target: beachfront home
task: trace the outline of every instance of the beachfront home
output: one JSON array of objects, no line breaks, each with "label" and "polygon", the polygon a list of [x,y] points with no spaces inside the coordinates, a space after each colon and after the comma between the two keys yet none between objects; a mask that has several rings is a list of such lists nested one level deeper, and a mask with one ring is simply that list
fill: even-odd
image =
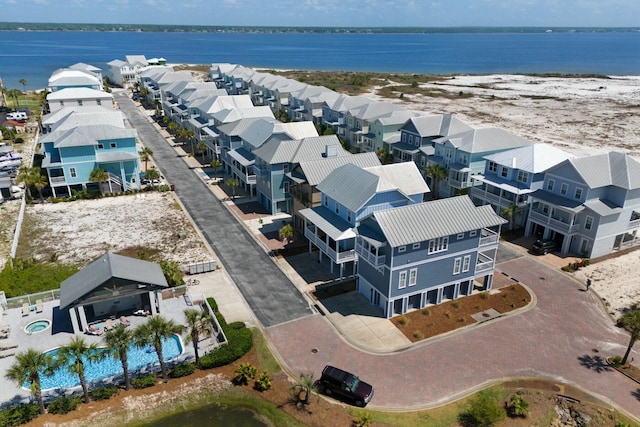
[{"label": "beachfront home", "polygon": [[322,107],[322,124],[328,128],[332,128],[339,137],[346,138],[347,123],[345,119],[345,116],[348,111],[362,106],[369,103],[373,102],[370,98],[359,96],[352,96],[341,94],[337,98],[326,100]]},{"label": "beachfront home", "polygon": [[[51,127],[51,131],[40,138],[44,153],[42,166],[46,171],[54,197],[68,197],[72,195],[72,191],[90,188],[98,188],[108,192],[140,189],[140,160],[136,145],[137,132],[133,129],[125,128],[122,119],[119,124],[114,115],[100,112],[90,113],[80,113],[72,111]],[[91,181],[90,174],[97,167],[108,173],[108,181],[102,184]],[[65,112],[61,110],[54,114]],[[122,113],[111,110],[115,113]]]},{"label": "beachfront home", "polygon": [[361,168],[380,166],[380,161],[378,157],[375,153],[360,153],[355,155],[334,157],[324,157],[318,160],[302,161],[286,175],[290,178],[290,192],[292,204],[292,211],[291,213],[294,227],[300,231],[304,231],[304,220],[299,211],[306,208],[313,208],[321,205],[321,194],[317,187],[328,175],[336,169],[346,164],[353,164]]},{"label": "beachfront home", "polygon": [[78,88],[67,88],[55,91],[47,95],[47,108],[49,112],[54,112],[62,109],[66,107],[74,106],[79,108],[88,107],[103,106],[109,108],[114,108],[113,95],[106,92],[79,86]]},{"label": "beachfront home", "polygon": [[163,102],[163,90],[172,83],[182,81],[195,81],[191,73],[187,71],[175,71],[170,67],[152,67],[144,70],[139,73],[140,79],[140,87],[145,89],[147,92],[145,100],[148,105],[155,105],[161,109]]},{"label": "beachfront home", "polygon": [[400,162],[413,161],[418,166],[429,183],[431,184],[431,180],[426,175],[424,171],[427,165],[427,159],[435,154],[435,145],[434,140],[445,136],[461,133],[472,130],[473,128],[451,114],[437,114],[435,115],[423,115],[409,118],[400,129],[400,136],[397,140],[389,141],[389,151],[391,154],[394,162]]},{"label": "beachfront home", "polygon": [[297,122],[283,123],[273,118],[246,118],[235,122],[221,125],[217,127],[221,149],[220,157],[225,171],[240,181],[240,185],[252,195],[255,195],[256,177],[254,168],[255,160],[254,150],[260,147],[269,139],[288,140],[296,140],[308,137],[319,136],[315,127],[312,122]]},{"label": "beachfront home", "polygon": [[542,188],[544,180],[544,171],[573,156],[548,144],[535,144],[486,156],[485,155],[486,164],[484,173],[473,176],[472,179],[477,180],[481,185],[471,187],[469,195],[476,206],[491,205],[495,212],[509,220],[509,229],[525,227],[529,206],[529,194]]},{"label": "beachfront home", "polygon": [[439,304],[445,299],[454,299],[471,294],[479,281],[483,290],[491,290],[501,224],[507,222],[494,213],[490,206],[476,207],[466,195],[378,211],[362,221],[357,228],[356,251],[358,258],[357,290],[368,299],[371,304],[382,308],[387,318],[415,309],[420,309],[429,304]]},{"label": "beachfront home", "polygon": [[84,106],[72,105],[42,116],[41,122],[44,134],[50,133],[55,130],[69,129],[78,126],[91,123],[95,125],[100,124],[123,128],[124,124],[125,116],[120,110],[116,110],[111,107],[104,106]]},{"label": "beachfront home", "polygon": [[422,202],[429,190],[414,163],[391,164],[362,168],[352,163],[348,163],[335,169],[316,186],[321,195],[321,206],[299,210],[299,214],[304,220],[304,235],[309,241],[309,253],[315,245],[319,250],[319,261],[325,254],[331,261],[331,273],[336,265],[340,267],[340,279],[350,263],[353,267],[352,271],[355,275],[357,258],[355,253],[356,235],[356,227],[374,212]]},{"label": "beachfront home", "polygon": [[[391,154],[390,147],[394,144],[399,143],[401,139],[401,129],[410,118],[420,116],[420,113],[407,110],[397,110],[379,117],[370,122],[368,128],[368,132],[362,135],[362,147],[363,151],[384,154]],[[390,163],[393,159],[393,155],[385,156]]]},{"label": "beachfront home", "polygon": [[103,80],[102,70],[99,68],[89,64],[81,62],[80,62],[67,67],[70,69],[83,71],[92,74],[97,77],[100,81],[104,81]]},{"label": "beachfront home", "polygon": [[100,91],[103,91],[103,84],[101,79],[93,73],[89,71],[69,68],[62,68],[54,71],[48,81],[48,88],[49,92],[53,92],[67,88],[88,88]]},{"label": "beachfront home", "polygon": [[83,333],[89,329],[89,325],[95,322],[124,315],[130,315],[139,309],[154,315],[162,312],[162,301],[161,292],[169,287],[159,264],[114,254],[107,253],[88,265],[60,284],[60,311],[69,314],[74,334]]},{"label": "beachfront home", "polygon": [[[309,121],[319,125],[322,121],[322,110],[326,101],[334,100],[341,95],[336,92],[321,86],[304,85],[295,91],[295,84],[292,89],[291,85],[287,88],[288,94],[288,101],[286,106],[289,118],[296,121]],[[283,89],[278,89],[281,98]]]},{"label": "beachfront home", "polygon": [[483,173],[486,163],[485,156],[515,148],[532,145],[532,142],[500,128],[483,128],[474,129],[442,137],[434,140],[434,155],[427,160],[427,167],[435,164],[446,171],[446,179],[441,179],[427,174],[432,190],[440,197],[450,197],[465,192],[474,185],[479,185],[479,181],[472,180],[472,176]]},{"label": "beachfront home", "polygon": [[395,111],[405,111],[401,106],[388,102],[376,102],[374,101],[349,110],[344,115],[346,125],[344,137],[348,143],[358,151],[374,151],[372,147],[364,147],[364,137],[369,131],[369,127],[370,123],[379,118],[390,114]]},{"label": "beachfront home", "polygon": [[614,251],[638,243],[637,235],[640,224],[640,163],[624,153],[616,152],[577,158],[569,158],[545,171],[543,187],[530,194],[530,209],[525,231],[525,236],[533,235],[556,241],[561,253],[573,252],[581,256],[595,258],[607,255]]}]

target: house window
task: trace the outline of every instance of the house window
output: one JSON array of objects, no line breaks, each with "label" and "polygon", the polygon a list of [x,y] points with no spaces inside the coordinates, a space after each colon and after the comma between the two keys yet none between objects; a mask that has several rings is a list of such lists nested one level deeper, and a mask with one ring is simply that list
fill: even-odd
[{"label": "house window", "polygon": [[477,230],[474,230],[469,232],[470,237],[475,237],[477,233]]},{"label": "house window", "polygon": [[421,157],[420,165],[424,168],[426,165],[426,159],[423,157]]},{"label": "house window", "polygon": [[542,213],[544,214],[548,214],[549,212],[549,205],[545,204],[542,204]]},{"label": "house window", "polygon": [[575,199],[581,199],[582,195],[582,189],[580,188],[576,188],[574,196]]},{"label": "house window", "polygon": [[81,100],[77,100],[77,102],[78,106],[82,106],[83,105],[83,101]]},{"label": "house window", "polygon": [[283,185],[283,191],[285,194],[289,193],[289,183],[287,182],[286,181]]},{"label": "house window", "polygon": [[401,138],[402,142],[406,142],[406,136],[408,136],[404,133],[403,133]]},{"label": "house window", "polygon": [[413,135],[409,135],[408,143],[412,145],[413,145]]},{"label": "house window", "polygon": [[470,268],[471,258],[470,254],[466,256],[465,255],[463,259],[462,270],[464,272],[468,272]]},{"label": "house window", "polygon": [[552,179],[549,179],[547,185],[547,190],[549,191],[553,191],[555,183],[556,182]]},{"label": "house window", "polygon": [[403,253],[406,252],[406,246],[400,246],[399,248],[398,246],[398,251],[399,253]]},{"label": "house window", "polygon": [[405,288],[406,286],[407,271],[403,271],[399,273],[399,281],[398,288],[401,289]]},{"label": "house window", "polygon": [[101,105],[102,105],[101,101],[102,100],[98,99],[96,100],[96,104],[100,106]]},{"label": "house window", "polygon": [[335,213],[338,214],[339,214],[340,210],[340,206],[339,203],[336,202],[335,207]]},{"label": "house window", "polygon": [[459,159],[460,163],[464,164],[466,165],[468,161],[468,157],[467,154],[460,154]]},{"label": "house window", "polygon": [[111,142],[113,143],[110,143],[110,147],[112,148],[116,148],[117,146],[115,142]]},{"label": "house window", "polygon": [[104,147],[104,145],[99,143],[97,146],[98,149],[103,149]]},{"label": "house window", "polygon": [[497,163],[490,161],[489,164],[488,170],[491,172],[497,172]]},{"label": "house window", "polygon": [[347,221],[350,222],[351,222],[352,218],[352,214],[350,210],[347,210]]},{"label": "house window", "polygon": [[455,258],[454,262],[453,273],[455,275],[460,274],[462,261],[462,258],[458,257],[459,258]]},{"label": "house window", "polygon": [[446,251],[448,248],[448,235],[447,237],[443,237],[431,240],[430,239],[428,252],[429,254]]},{"label": "house window", "polygon": [[508,176],[509,168],[505,167],[502,167],[501,172],[501,176],[506,178]]},{"label": "house window", "polygon": [[327,206],[328,206],[328,197],[326,196],[324,196],[324,205]]},{"label": "house window", "polygon": [[409,272],[409,286],[415,286],[417,282],[417,269],[411,269]]},{"label": "house window", "polygon": [[283,173],[288,173],[289,171],[289,164],[284,164],[283,167]]},{"label": "house window", "polygon": [[460,240],[464,238],[464,233],[459,233],[461,234],[457,234],[457,240]]},{"label": "house window", "polygon": [[528,172],[520,170],[519,169],[517,180],[521,182],[526,183],[528,180]]},{"label": "house window", "polygon": [[587,216],[586,219],[584,228],[587,230],[591,230],[592,228],[594,218],[590,216]]},{"label": "house window", "polygon": [[560,192],[562,195],[566,195],[568,190],[568,184],[564,183],[562,183]]},{"label": "house window", "polygon": [[413,251],[414,250],[420,249],[421,244],[418,242],[419,243],[414,243],[412,247]]},{"label": "house window", "polygon": [[69,170],[70,175],[72,178],[76,178],[77,177],[77,173],[76,168],[72,167]]}]

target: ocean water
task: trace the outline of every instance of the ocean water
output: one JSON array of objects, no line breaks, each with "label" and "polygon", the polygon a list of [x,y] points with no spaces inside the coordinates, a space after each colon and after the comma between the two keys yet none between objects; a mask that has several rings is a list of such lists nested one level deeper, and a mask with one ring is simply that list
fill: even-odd
[{"label": "ocean water", "polygon": [[8,31],[0,33],[0,75],[6,88],[22,88],[18,80],[27,79],[27,89],[46,88],[48,78],[55,69],[83,61],[106,70],[105,64],[114,59],[124,59],[125,54],[144,54],[147,58],[164,57],[171,63],[204,63],[227,62],[260,68],[301,69],[442,74],[533,73],[589,73],[613,75],[640,75],[640,31],[557,32],[474,32],[369,34],[365,33],[200,33]]}]

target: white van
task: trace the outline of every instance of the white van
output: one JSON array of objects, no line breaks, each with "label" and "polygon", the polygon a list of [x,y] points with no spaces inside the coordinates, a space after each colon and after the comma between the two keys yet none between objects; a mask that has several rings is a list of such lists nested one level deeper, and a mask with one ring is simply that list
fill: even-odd
[{"label": "white van", "polygon": [[27,121],[28,117],[26,112],[17,111],[19,112],[12,112],[7,114],[6,117],[9,120],[23,120]]}]

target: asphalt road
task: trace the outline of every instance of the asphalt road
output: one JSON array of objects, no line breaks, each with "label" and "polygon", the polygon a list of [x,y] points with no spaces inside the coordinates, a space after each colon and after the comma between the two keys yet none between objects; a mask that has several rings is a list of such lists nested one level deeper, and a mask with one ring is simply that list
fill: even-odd
[{"label": "asphalt road", "polygon": [[153,158],[168,183],[176,185],[176,193],[200,230],[216,253],[260,322],[267,327],[297,319],[312,314],[309,305],[297,289],[248,233],[207,187],[205,183],[191,171],[183,160],[177,157],[175,150],[169,145],[165,139],[140,111],[131,99],[123,93],[114,93],[115,98],[123,112],[145,146],[154,150]]}]

